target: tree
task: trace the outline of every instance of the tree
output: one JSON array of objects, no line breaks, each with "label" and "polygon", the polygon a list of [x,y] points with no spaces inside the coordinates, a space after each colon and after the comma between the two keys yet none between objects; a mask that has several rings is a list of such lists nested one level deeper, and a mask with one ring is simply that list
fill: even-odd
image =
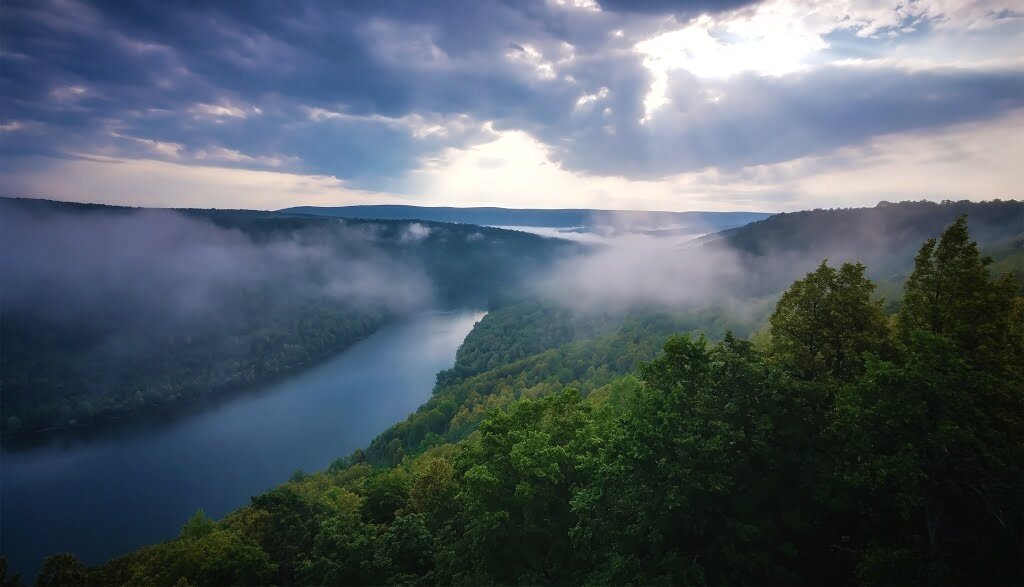
[{"label": "tree", "polygon": [[871,358],[863,378],[840,391],[832,420],[837,437],[843,439],[841,475],[861,494],[860,502],[872,505],[860,514],[866,519],[859,569],[861,579],[869,583],[950,583],[955,582],[1020,583],[1024,512],[1020,497],[1024,448],[1020,434],[1024,427],[1024,406],[1019,388],[1016,396],[993,402],[993,378],[970,368],[953,340],[919,330],[912,335],[903,364]]},{"label": "tree", "polygon": [[[728,335],[721,344],[709,346],[703,337],[675,336],[665,343],[663,355],[639,368],[644,385],[634,395],[590,473],[591,483],[576,494],[572,502],[580,522],[572,535],[598,572],[590,579],[597,583],[754,584],[795,581],[797,546],[812,542],[801,538],[813,514],[804,467],[814,442],[805,397],[785,387],[785,380],[766,363],[751,343]],[[808,548],[801,554],[814,559],[813,550]]]},{"label": "tree", "polygon": [[441,525],[441,521],[450,518],[453,512],[453,502],[456,489],[454,478],[454,467],[447,459],[436,457],[426,457],[425,462],[421,459],[421,465],[415,476],[409,492],[409,505],[413,511],[424,514],[432,527],[436,528]]},{"label": "tree", "polygon": [[193,516],[182,526],[181,533],[182,537],[189,540],[193,540],[201,538],[209,534],[215,530],[216,524],[213,520],[206,516],[203,509],[199,508]]},{"label": "tree", "polygon": [[429,584],[428,578],[434,564],[434,540],[422,514],[409,514],[395,519],[384,534],[379,537],[375,544],[374,565],[386,584],[392,585]]},{"label": "tree", "polygon": [[837,270],[827,264],[827,259],[815,270],[796,282],[783,294],[770,318],[771,350],[784,364],[802,378],[812,380],[827,378],[845,381],[862,372],[865,352],[879,352],[883,349],[887,335],[887,322],[882,309],[883,300],[870,300],[876,285],[864,276],[865,266],[859,263],[845,263]]},{"label": "tree", "polygon": [[299,583],[321,585],[364,584],[380,583],[381,579],[372,568],[374,540],[374,532],[372,527],[362,522],[358,510],[354,508],[338,512],[324,520],[316,531],[311,554],[308,560],[303,561],[299,569]]},{"label": "tree", "polygon": [[78,587],[86,583],[86,571],[83,565],[72,555],[68,553],[59,553],[46,558],[36,580],[36,587]]},{"label": "tree", "polygon": [[1016,286],[1010,273],[994,280],[990,274],[991,258],[981,255],[976,242],[972,241],[968,231],[966,215],[962,215],[942,233],[938,241],[933,238],[925,242],[915,257],[914,268],[906,283],[903,302],[898,321],[904,341],[908,341],[911,331],[922,330],[947,337],[956,343],[972,365],[987,369],[1019,371],[1024,359],[1024,346],[1011,344],[1015,328],[1019,332],[1019,314],[1015,322],[1013,310]]},{"label": "tree", "polygon": [[456,469],[462,488],[455,498],[459,512],[450,535],[455,546],[441,555],[447,573],[455,583],[544,584],[572,584],[573,555],[568,532],[577,522],[568,505],[576,479],[576,451],[571,447],[587,421],[579,392],[568,390],[541,399],[516,402],[510,409],[496,412],[480,425],[478,441],[469,445],[458,454]]},{"label": "tree", "polygon": [[395,468],[378,474],[368,479],[362,504],[363,516],[369,523],[383,524],[390,523],[395,517],[397,512],[406,506],[409,498],[409,476],[403,469]]}]

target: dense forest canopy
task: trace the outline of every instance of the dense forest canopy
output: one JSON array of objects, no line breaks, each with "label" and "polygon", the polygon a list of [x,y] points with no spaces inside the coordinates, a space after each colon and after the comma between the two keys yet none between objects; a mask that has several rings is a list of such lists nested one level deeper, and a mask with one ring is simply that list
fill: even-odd
[{"label": "dense forest canopy", "polygon": [[198,511],[174,541],[145,548],[96,568],[84,567],[68,554],[47,559],[39,584],[483,584],[658,583],[685,584],[1020,584],[1024,579],[1024,468],[1024,298],[1012,274],[995,272],[960,216],[916,250],[897,311],[888,312],[864,263],[823,261],[787,287],[764,322],[722,320],[721,311],[636,311],[623,315],[582,315],[535,300],[512,301],[492,310],[467,338],[452,369],[439,374],[433,397],[424,407],[362,449],[315,474],[301,473],[216,523]]},{"label": "dense forest canopy", "polygon": [[[453,253],[479,271],[506,253],[505,273],[483,288],[488,312],[462,344],[453,368],[439,373],[431,399],[416,412],[379,435],[367,448],[336,460],[325,472],[301,473],[216,522],[200,511],[185,522],[179,538],[88,568],[68,553],[49,556],[37,581],[40,585],[121,584],[556,584],[589,583],[755,584],[962,583],[1017,584],[1024,580],[1024,468],[1024,299],[1015,268],[1022,257],[1021,203],[906,204],[773,217],[699,243],[673,247],[679,256],[659,255],[641,269],[735,246],[725,258],[736,263],[715,286],[746,284],[716,297],[633,297],[630,305],[574,307],[545,287],[503,288],[566,268],[565,262],[632,261],[647,249],[618,253],[467,225],[368,221],[388,259],[421,267],[426,282],[469,280],[443,261]],[[247,243],[270,243],[316,222],[349,246],[339,232],[365,223],[246,212],[184,210],[183,216],[245,235]],[[869,264],[857,262],[850,224],[891,211],[896,214],[883,282]],[[298,320],[310,332],[282,328],[308,349],[310,334],[331,327],[324,316]],[[809,263],[817,248],[838,253],[844,229],[848,254]],[[283,347],[269,340],[258,354],[248,347],[236,357],[271,357]],[[595,283],[561,282],[572,296]],[[980,209],[982,243],[975,242],[973,214]],[[463,302],[438,288],[433,295],[453,306]],[[54,337],[42,347],[70,353]],[[770,286],[782,276],[791,282],[779,292]],[[494,238],[496,244],[484,248],[474,234]],[[138,381],[151,381],[153,371],[139,371]],[[922,237],[909,251],[906,235]],[[382,309],[377,321],[396,316]],[[282,312],[283,326],[296,317]]]}]

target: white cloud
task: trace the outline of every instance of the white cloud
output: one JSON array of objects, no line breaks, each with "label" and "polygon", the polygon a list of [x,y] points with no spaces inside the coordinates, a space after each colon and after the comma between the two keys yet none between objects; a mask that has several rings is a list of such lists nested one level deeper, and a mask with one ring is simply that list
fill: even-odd
[{"label": "white cloud", "polygon": [[[871,205],[880,200],[957,199],[1023,199],[1019,154],[1024,151],[1024,110],[1019,110],[995,120],[958,125],[937,131],[914,134],[881,136],[859,146],[845,148],[825,157],[799,159],[760,170],[752,177],[775,177],[778,189],[790,190],[801,199],[797,200],[804,208],[818,201],[841,203],[848,205]],[[829,167],[820,170],[822,162]]]},{"label": "white cloud", "polygon": [[29,159],[15,171],[0,173],[0,181],[12,195],[33,196],[72,201],[158,207],[277,209],[295,205],[410,204],[409,199],[391,194],[350,189],[343,181],[331,176],[294,174],[281,172],[193,165],[150,159],[124,159],[101,156],[82,157],[71,159]]},{"label": "white cloud", "polygon": [[677,210],[751,210],[778,211],[849,205],[873,205],[881,200],[1022,198],[1018,154],[1024,151],[1024,109],[992,121],[963,124],[936,131],[876,137],[863,144],[814,157],[806,157],[771,165],[750,166],[729,174],[713,167],[652,181],[583,174],[565,169],[555,159],[551,148],[523,131],[497,131],[495,140],[461,149],[451,148],[424,162],[422,167],[409,175],[406,192],[421,194],[425,203],[471,206],[500,204],[512,207],[583,207],[620,209]]},{"label": "white cloud", "polygon": [[467,114],[448,115],[411,113],[400,117],[393,117],[377,114],[360,115],[352,114],[342,111],[335,111],[317,107],[305,107],[308,119],[314,122],[321,122],[333,120],[355,122],[368,122],[406,131],[414,138],[421,139],[432,137],[447,137],[466,132],[480,126]]},{"label": "white cloud", "polygon": [[257,164],[272,167],[279,167],[289,161],[296,161],[296,157],[272,156],[254,156],[248,155],[237,150],[216,146],[212,146],[205,148],[199,149],[191,153],[191,157],[199,161],[227,162]]},{"label": "white cloud", "polygon": [[412,223],[405,227],[400,238],[401,242],[406,243],[412,243],[419,242],[425,239],[431,234],[432,230],[429,226],[418,223]]},{"label": "white cloud", "polygon": [[[252,156],[236,150],[214,145],[201,148],[191,149],[180,143],[154,140],[122,134],[111,130],[110,136],[131,142],[144,147],[152,154],[160,158],[183,162],[188,161],[207,163],[238,163],[255,164],[271,167],[278,167],[287,162],[294,162],[297,158],[281,156]],[[115,150],[102,153],[107,156],[116,156]]]},{"label": "white cloud", "polygon": [[262,114],[262,110],[256,106],[239,105],[225,101],[216,104],[208,103],[197,103],[188,109],[193,117],[199,119],[211,119],[217,122],[221,122],[225,119],[229,118],[244,119],[250,116]]},{"label": "white cloud", "polygon": [[[448,148],[408,176],[402,191],[410,195],[355,190],[336,177],[194,165],[148,159],[125,159],[103,156],[36,160],[4,172],[0,178],[11,194],[41,196],[67,200],[163,207],[204,207],[273,209],[302,204],[321,205],[380,203],[471,206],[497,204],[512,207],[573,207],[663,210],[753,210],[780,211],[832,206],[873,205],[881,200],[1022,198],[1018,153],[1024,152],[1024,109],[995,120],[959,125],[938,131],[877,137],[863,144],[814,157],[806,157],[772,165],[751,166],[729,174],[713,168],[672,176],[658,181],[630,180],[622,177],[588,175],[564,169],[555,159],[551,148],[524,131],[494,131],[494,140],[464,148]],[[245,155],[226,150],[209,152],[209,161],[237,159]],[[176,144],[153,142],[152,150],[175,152]]]},{"label": "white cloud", "polygon": [[601,10],[599,4],[594,0],[549,0],[549,4],[562,8],[566,8],[577,9],[589,12],[600,12]]},{"label": "white cloud", "polygon": [[51,90],[50,95],[54,101],[61,103],[77,102],[87,95],[88,90],[85,86],[79,85],[70,85],[66,86],[57,87]]},{"label": "white cloud", "polygon": [[[1009,22],[1021,24],[1021,6],[1006,1],[964,0],[815,0],[769,0],[752,6],[713,16],[704,14],[675,29],[662,32],[635,45],[633,49],[643,57],[643,65],[651,75],[652,81],[644,101],[645,114],[640,122],[648,122],[657,110],[671,101],[667,96],[669,75],[674,71],[684,70],[699,78],[726,79],[746,72],[769,76],[780,76],[798,73],[816,65],[839,62],[850,63],[850,57],[831,50],[829,35],[845,31],[863,39],[863,43],[890,43],[882,48],[885,53],[914,54],[915,45],[927,43],[934,52],[929,56],[937,67],[963,58],[962,47],[984,44],[989,51],[988,59],[1019,60],[1019,44],[1007,43],[993,54],[989,39],[965,38],[964,34]],[[904,37],[925,24],[939,33],[905,42]],[[936,36],[955,35],[955,45],[934,54]],[[893,48],[891,39],[901,42]],[[883,36],[885,41],[871,40]]]},{"label": "white cloud", "polygon": [[[567,42],[563,42],[545,52],[536,46],[528,43],[520,44],[513,44],[505,54],[505,58],[510,62],[524,68],[537,78],[546,81],[554,80],[559,77],[559,69],[572,63],[576,58],[574,46]],[[571,83],[575,82],[575,78],[566,75],[565,80]]]},{"label": "white cloud", "polygon": [[395,22],[387,19],[375,18],[365,25],[362,31],[373,55],[381,63],[392,68],[402,70],[442,70],[453,66],[452,61],[448,54],[435,43],[434,37],[437,32],[434,27]]},{"label": "white cloud", "polygon": [[579,109],[591,103],[593,103],[599,100],[603,100],[609,96],[609,89],[606,87],[601,87],[598,91],[594,93],[581,95],[577,100],[575,107]]}]

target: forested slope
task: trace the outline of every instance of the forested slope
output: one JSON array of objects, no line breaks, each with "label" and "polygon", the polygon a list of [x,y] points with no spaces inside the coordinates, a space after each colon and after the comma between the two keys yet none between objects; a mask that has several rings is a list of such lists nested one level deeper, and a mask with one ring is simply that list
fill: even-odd
[{"label": "forested slope", "polygon": [[[893,282],[897,287],[910,272],[914,253],[922,241],[940,232],[962,214],[967,214],[971,219],[973,237],[985,252],[1001,260],[1008,259],[1005,269],[1020,268],[1024,248],[1024,202],[995,200],[983,202],[958,201],[881,203],[871,208],[821,209],[777,214],[765,219],[705,237],[704,242],[711,246],[725,246],[744,255],[746,268],[758,279],[747,283],[772,291],[783,289],[791,278],[791,270],[806,271],[824,257],[836,262],[854,260],[866,263],[873,279]],[[898,286],[892,294],[899,296]]]},{"label": "forested slope", "polygon": [[[481,335],[461,357],[466,371],[440,383],[432,401],[406,423],[383,434],[369,451],[338,461],[323,473],[298,476],[217,523],[197,513],[177,540],[140,550],[96,569],[83,568],[67,555],[49,559],[41,577],[52,584],[481,584],[660,583],[683,584],[850,584],[861,583],[1018,584],[1023,580],[1024,512],[1019,497],[1024,478],[1024,302],[1011,276],[996,278],[960,220],[918,250],[898,314],[886,315],[862,264],[821,265],[788,287],[770,318],[767,335],[754,344],[729,332],[717,344],[691,334],[663,339],[664,330],[689,330],[686,319],[636,318],[631,325],[533,354],[524,346],[509,365],[484,370],[501,334]],[[459,426],[456,414],[483,404],[478,425]],[[556,327],[548,340],[554,345],[565,338]],[[417,442],[422,428],[439,437]]]},{"label": "forested slope", "polygon": [[343,349],[401,315],[429,308],[484,308],[495,295],[516,290],[525,279],[576,248],[571,243],[518,232],[463,225],[422,222],[344,220],[231,210],[154,210],[0,198],[0,266],[5,284],[0,306],[0,428],[6,440],[32,438],[38,431],[99,426],[205,402],[233,390],[249,387],[304,368]]}]

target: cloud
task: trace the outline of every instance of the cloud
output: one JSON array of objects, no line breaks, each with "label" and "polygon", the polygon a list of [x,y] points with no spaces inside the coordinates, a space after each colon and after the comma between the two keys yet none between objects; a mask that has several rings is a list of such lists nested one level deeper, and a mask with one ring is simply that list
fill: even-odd
[{"label": "cloud", "polygon": [[302,204],[330,206],[371,202],[381,204],[409,204],[410,200],[394,194],[353,189],[337,178],[323,175],[307,175],[275,171],[241,169],[210,165],[199,166],[149,159],[123,159],[101,156],[80,156],[72,158],[55,159],[31,157],[8,161],[15,169],[0,169],[0,175],[6,178],[5,188],[9,195],[56,198],[69,201],[115,204],[130,202],[135,205],[151,207],[244,208],[263,210],[272,210]]},{"label": "cloud", "polygon": [[[157,160],[181,165],[279,172],[293,177],[337,178],[344,186],[429,203],[448,202],[430,162],[517,141],[537,141],[523,149],[596,186],[586,196],[571,186],[563,206],[573,201],[612,202],[627,207],[634,188],[639,208],[667,200],[680,174],[733,174],[747,168],[801,160],[897,134],[911,135],[999,117],[1022,106],[1024,20],[1013,3],[994,1],[767,0],[763,2],[522,2],[447,0],[427,6],[390,1],[333,3],[311,0],[287,8],[268,2],[183,7],[174,3],[127,3],[108,0],[45,0],[11,5],[0,14],[6,37],[0,79],[3,132],[19,136],[0,145],[0,168],[8,185],[50,184],[49,178],[26,178],[32,169],[71,169],[67,157]],[[490,157],[477,175],[476,193],[507,193],[494,183],[533,188],[538,183],[513,174],[535,172],[504,157]],[[519,193],[513,201],[557,203],[563,192],[553,187],[544,194]],[[54,158],[55,162],[17,170],[16,162],[31,156]],[[241,190],[230,189],[236,207],[249,205]],[[460,183],[450,197],[465,200],[469,191]],[[113,180],[108,166],[90,185]],[[725,209],[741,204],[726,200],[711,207]],[[122,201],[153,199],[143,192]],[[562,182],[564,175],[539,174]]]},{"label": "cloud", "polygon": [[[1024,109],[1016,109],[993,121],[971,121],[945,128],[882,135],[850,145],[817,149],[813,154],[771,163],[723,168],[711,167],[649,180],[581,173],[558,163],[555,149],[530,135],[519,131],[502,131],[494,141],[465,149],[452,149],[427,162],[408,179],[437,201],[469,206],[498,201],[514,207],[588,207],[614,209],[681,210],[748,210],[785,211],[818,207],[840,201],[844,205],[873,205],[881,200],[917,200],[923,197],[981,200],[995,197],[1020,198],[1021,192],[1014,156],[1024,148]],[[486,161],[503,161],[506,181],[492,181],[493,165],[481,165]]]},{"label": "cloud", "polygon": [[400,237],[400,241],[404,243],[414,243],[422,241],[430,235],[432,231],[431,227],[418,223],[413,223],[404,228]]},{"label": "cloud", "polygon": [[232,104],[229,102],[225,102],[218,104],[198,103],[189,108],[189,112],[197,119],[211,119],[217,122],[222,122],[227,118],[236,118],[243,119],[247,118],[251,115],[258,115],[262,113],[260,108],[252,106],[241,106]]}]

